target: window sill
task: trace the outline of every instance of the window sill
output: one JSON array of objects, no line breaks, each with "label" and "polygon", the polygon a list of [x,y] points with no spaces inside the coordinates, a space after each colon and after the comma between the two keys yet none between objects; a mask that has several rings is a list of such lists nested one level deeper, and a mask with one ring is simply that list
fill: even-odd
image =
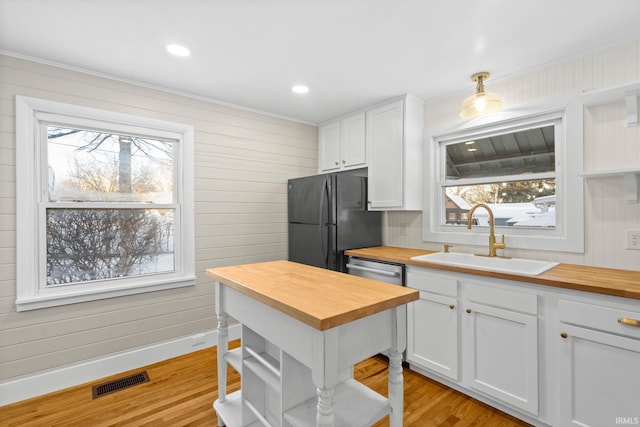
[{"label": "window sill", "polygon": [[135,285],[123,287],[103,289],[90,289],[82,291],[73,290],[65,292],[62,291],[55,294],[20,297],[15,300],[16,310],[19,312],[58,306],[117,297],[170,289],[193,286],[196,280],[195,276],[190,276],[149,283],[143,283]]}]

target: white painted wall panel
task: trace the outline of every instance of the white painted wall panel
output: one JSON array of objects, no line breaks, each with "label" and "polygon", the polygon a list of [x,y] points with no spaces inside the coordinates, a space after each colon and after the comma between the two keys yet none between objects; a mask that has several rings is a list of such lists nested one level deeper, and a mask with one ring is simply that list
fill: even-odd
[{"label": "white painted wall panel", "polygon": [[[0,382],[190,335],[215,328],[213,282],[204,275],[205,268],[239,263],[283,259],[287,258],[287,241],[286,182],[288,178],[317,173],[317,127],[253,111],[128,83],[0,55],[0,346]],[[15,129],[14,104],[16,94],[190,124],[195,127],[196,286],[17,313],[15,309]]]},{"label": "white painted wall panel", "polygon": [[[529,105],[543,103],[562,96],[578,96],[585,92],[610,88],[640,82],[640,39],[604,50],[550,64],[506,78],[487,81],[487,90],[499,93],[502,97],[505,109],[515,109]],[[625,250],[625,229],[640,229],[640,204],[626,204],[622,178],[604,178],[587,181],[585,188],[585,254],[573,254],[554,252],[552,247],[547,251],[506,250],[508,255],[606,267],[640,270],[640,251]],[[584,140],[584,170],[602,170],[618,168],[640,168],[640,127],[625,127],[624,100],[611,104],[585,109]],[[441,245],[421,241],[422,227],[421,213],[387,212],[383,238],[386,244],[441,250]],[[457,115],[461,102],[474,89],[470,87],[468,91],[428,102],[425,106],[425,126],[430,127],[454,126],[462,124]],[[474,251],[478,248],[455,248],[461,251]]]}]

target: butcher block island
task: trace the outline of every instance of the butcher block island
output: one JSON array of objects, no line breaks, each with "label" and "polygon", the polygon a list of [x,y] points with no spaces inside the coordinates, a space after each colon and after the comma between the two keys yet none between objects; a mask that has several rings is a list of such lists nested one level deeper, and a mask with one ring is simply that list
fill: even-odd
[{"label": "butcher block island", "polygon": [[[218,399],[213,403],[221,426],[368,426],[388,415],[391,427],[401,427],[403,423],[403,396],[402,353],[406,346],[406,304],[419,298],[419,291],[287,261],[268,262],[207,269],[207,276],[215,281],[216,312],[218,317]],[[380,395],[353,379],[353,365],[382,351],[389,354],[388,397]],[[229,315],[242,324],[242,347],[228,351],[228,319]],[[227,395],[225,386],[228,364],[241,373],[241,390]]]}]

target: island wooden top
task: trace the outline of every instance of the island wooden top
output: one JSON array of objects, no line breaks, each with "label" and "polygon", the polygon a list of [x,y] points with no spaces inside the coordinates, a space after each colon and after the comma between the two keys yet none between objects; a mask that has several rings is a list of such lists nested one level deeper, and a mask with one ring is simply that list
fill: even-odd
[{"label": "island wooden top", "polygon": [[431,250],[397,247],[381,246],[345,251],[347,255],[370,259],[458,272],[538,284],[548,286],[640,300],[640,271],[625,270],[568,264],[561,264],[537,276],[528,276],[473,269],[411,260],[411,257],[436,252]]},{"label": "island wooden top", "polygon": [[319,330],[329,329],[419,299],[418,291],[377,281],[287,261],[267,262],[206,269],[207,276],[217,281],[278,310]]}]

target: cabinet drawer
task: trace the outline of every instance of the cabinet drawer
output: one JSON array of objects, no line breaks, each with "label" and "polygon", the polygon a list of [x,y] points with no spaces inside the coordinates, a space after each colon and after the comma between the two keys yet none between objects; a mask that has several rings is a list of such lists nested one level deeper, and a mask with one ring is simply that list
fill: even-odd
[{"label": "cabinet drawer", "polygon": [[559,314],[559,318],[561,322],[592,329],[613,333],[624,336],[640,339],[640,312],[621,309],[593,304],[564,300],[560,299],[558,303]]},{"label": "cabinet drawer", "polygon": [[473,283],[463,283],[464,299],[468,301],[498,307],[512,311],[534,315],[538,315],[538,304],[537,295],[518,290],[510,290]]},{"label": "cabinet drawer", "polygon": [[458,291],[457,280],[454,278],[442,275],[434,274],[420,269],[408,268],[406,279],[406,286],[411,288],[436,294],[454,297],[458,297]]}]

